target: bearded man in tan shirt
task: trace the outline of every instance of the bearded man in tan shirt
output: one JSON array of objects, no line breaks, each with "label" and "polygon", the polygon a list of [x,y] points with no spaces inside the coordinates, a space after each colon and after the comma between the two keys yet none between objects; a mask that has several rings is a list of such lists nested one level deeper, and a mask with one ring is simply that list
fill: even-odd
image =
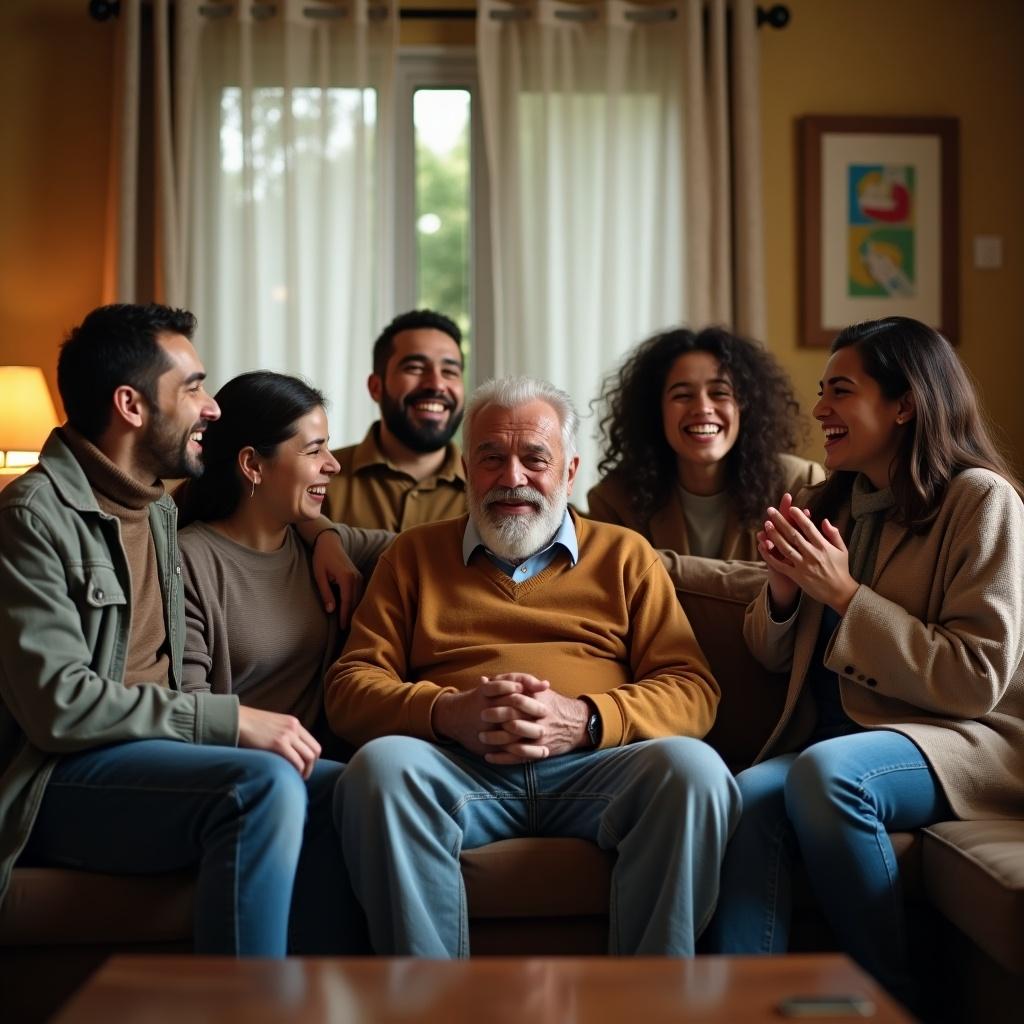
[{"label": "bearded man in tan shirt", "polygon": [[610,953],[689,956],[716,903],[720,860],[740,809],[735,782],[717,754],[700,740],[713,724],[719,693],[658,555],[640,535],[619,526],[582,520],[567,507],[579,460],[575,450],[577,415],[567,394],[544,382],[521,378],[491,382],[477,391],[468,410],[465,463],[469,490],[469,515],[406,531],[382,556],[354,620],[344,655],[328,673],[324,696],[332,729],[359,748],[336,789],[335,813],[353,886],[368,917],[373,947],[380,954],[449,957],[468,955],[466,903],[459,863],[460,850],[522,835],[578,836],[617,852],[611,888]]},{"label": "bearded man in tan shirt", "polygon": [[461,331],[450,318],[429,310],[415,310],[396,317],[382,332],[373,347],[373,370],[366,384],[372,397],[382,412],[361,443],[332,452],[340,467],[328,487],[324,513],[330,518],[350,526],[399,532],[407,527],[458,516],[465,512],[465,482],[459,449],[452,440],[461,423],[464,403]]}]

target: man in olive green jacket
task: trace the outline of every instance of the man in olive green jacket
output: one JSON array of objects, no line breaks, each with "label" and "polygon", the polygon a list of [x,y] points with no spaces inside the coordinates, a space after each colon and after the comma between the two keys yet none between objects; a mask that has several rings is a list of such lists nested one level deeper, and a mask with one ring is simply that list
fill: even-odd
[{"label": "man in olive green jacket", "polygon": [[[318,742],[293,718],[241,706],[234,695],[180,692],[184,625],[175,507],[159,480],[199,474],[203,430],[220,412],[203,387],[205,373],[190,340],[196,322],[190,313],[159,306],[119,305],[96,309],[70,334],[61,351],[57,378],[69,421],[45,443],[39,464],[0,493],[0,900],[7,890],[14,863],[72,866],[102,872],[156,873],[196,865],[195,945],[198,952],[274,956],[286,953],[290,911],[294,933],[319,951],[329,950],[328,930],[343,927],[346,895],[338,841],[330,822],[330,798],[342,766],[318,761]],[[300,853],[317,877],[301,880]]]}]

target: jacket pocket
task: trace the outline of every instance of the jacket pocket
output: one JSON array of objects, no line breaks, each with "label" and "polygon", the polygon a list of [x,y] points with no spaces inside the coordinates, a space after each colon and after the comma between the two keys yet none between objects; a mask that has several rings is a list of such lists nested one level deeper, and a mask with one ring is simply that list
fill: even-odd
[{"label": "jacket pocket", "polygon": [[91,607],[100,608],[116,605],[125,605],[127,601],[124,591],[113,569],[100,566],[92,566],[87,571],[85,577],[85,600]]}]

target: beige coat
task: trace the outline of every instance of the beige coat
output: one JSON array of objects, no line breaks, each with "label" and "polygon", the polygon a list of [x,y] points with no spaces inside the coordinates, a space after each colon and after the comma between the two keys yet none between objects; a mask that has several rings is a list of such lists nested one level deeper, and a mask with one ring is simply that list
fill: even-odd
[{"label": "beige coat", "polygon": [[[889,728],[908,736],[919,746],[937,776],[956,815],[963,819],[1024,818],[1024,505],[1008,482],[987,470],[968,470],[958,475],[950,485],[936,519],[924,535],[916,535],[890,520],[884,523],[870,586],[861,584],[827,646],[825,665],[840,676],[840,693],[845,713],[865,728]],[[766,588],[747,610],[744,633],[751,651],[770,671],[791,671],[782,717],[757,759],[799,748],[809,737],[814,721],[813,700],[803,691],[822,616],[823,604],[802,595],[797,611],[784,623],[773,622],[768,612]]]},{"label": "beige coat", "polygon": [[[690,555],[687,525],[678,488],[673,488],[670,500],[654,514],[646,525],[639,520],[630,502],[630,496],[620,480],[611,475],[604,478],[588,492],[588,516],[592,519],[626,526],[642,534],[655,548],[668,550],[684,556]],[[757,549],[756,534],[761,525],[750,527],[739,524],[734,510],[730,507],[719,558],[726,560],[760,561]],[[824,479],[824,470],[819,464],[793,455],[781,454],[779,460],[782,465],[786,491],[793,493]],[[782,499],[780,493],[775,500]]]}]

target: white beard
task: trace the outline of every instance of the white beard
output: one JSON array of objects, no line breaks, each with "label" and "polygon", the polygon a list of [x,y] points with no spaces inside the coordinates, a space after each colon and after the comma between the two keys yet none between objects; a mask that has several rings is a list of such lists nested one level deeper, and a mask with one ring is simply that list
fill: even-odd
[{"label": "white beard", "polygon": [[[506,488],[493,488],[480,499],[471,491],[469,495],[470,515],[486,547],[505,562],[520,563],[540,551],[550,542],[561,525],[568,504],[568,487],[565,479],[558,490],[548,498],[532,487]],[[494,512],[490,507],[495,501],[528,501],[537,507],[533,513],[503,516]]]}]

